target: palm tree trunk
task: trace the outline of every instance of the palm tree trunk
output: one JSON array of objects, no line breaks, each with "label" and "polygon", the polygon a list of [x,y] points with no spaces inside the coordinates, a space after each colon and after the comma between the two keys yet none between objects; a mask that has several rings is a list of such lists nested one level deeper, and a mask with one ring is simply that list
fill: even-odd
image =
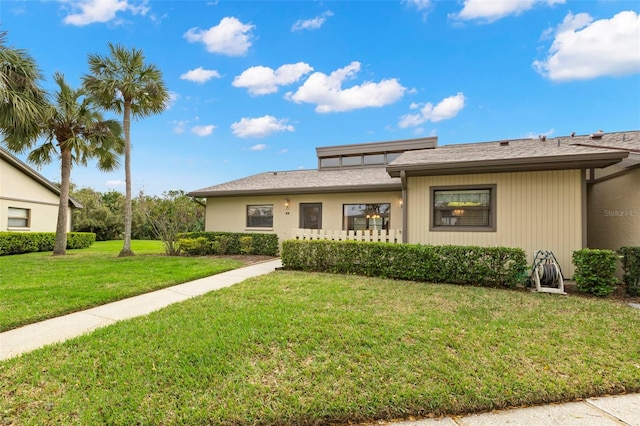
[{"label": "palm tree trunk", "polygon": [[68,208],[69,200],[69,194],[71,167],[71,150],[61,150],[61,182],[58,214],[56,232],[53,253],[54,256],[66,254],[67,238]]},{"label": "palm tree trunk", "polygon": [[122,249],[119,254],[119,257],[131,256],[135,255],[131,249],[132,212],[131,174],[131,153],[130,130],[131,101],[125,99],[124,106],[123,128],[124,132],[125,142],[125,202],[124,211],[125,209],[124,233],[124,244]]}]

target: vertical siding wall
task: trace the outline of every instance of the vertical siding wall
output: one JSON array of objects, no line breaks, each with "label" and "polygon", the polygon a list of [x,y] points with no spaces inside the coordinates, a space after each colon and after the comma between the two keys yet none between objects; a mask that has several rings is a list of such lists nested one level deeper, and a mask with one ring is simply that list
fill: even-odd
[{"label": "vertical siding wall", "polygon": [[[391,203],[390,220],[390,229],[402,229],[402,222],[401,191],[392,192],[329,194],[291,195],[240,197],[219,197],[207,199],[206,208],[206,219],[205,226],[207,231],[246,232],[265,232],[278,234],[280,242],[295,237],[291,235],[292,229],[299,228],[300,215],[300,203],[322,203],[322,229],[335,231],[342,230],[343,212],[343,204]],[[272,204],[274,208],[273,228],[246,228],[246,206],[252,204]],[[285,200],[289,200],[289,208],[285,208]]]},{"label": "vertical siding wall", "polygon": [[640,246],[640,168],[612,178],[588,185],[588,246],[592,248],[598,248],[616,250],[623,246]]},{"label": "vertical siding wall", "polygon": [[[572,251],[583,247],[582,224],[582,176],[580,170],[563,170],[557,171],[441,176],[413,177],[408,178],[407,202],[408,214],[407,234],[409,243],[490,246],[520,247],[526,251],[530,264],[535,250],[550,250],[554,252],[566,277],[572,277],[575,269],[571,263]],[[496,184],[496,232],[464,232],[430,231],[431,211],[430,187],[435,186],[462,185],[477,185],[480,184]]]}]

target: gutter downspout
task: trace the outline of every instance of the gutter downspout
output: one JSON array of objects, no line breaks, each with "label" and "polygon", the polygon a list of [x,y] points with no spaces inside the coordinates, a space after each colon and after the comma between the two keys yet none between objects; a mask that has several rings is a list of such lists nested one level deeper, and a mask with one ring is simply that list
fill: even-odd
[{"label": "gutter downspout", "polygon": [[[588,214],[587,210],[588,206],[587,199],[588,194],[587,187],[587,170],[583,169],[581,173],[581,194],[582,226],[582,248],[588,248],[588,231],[587,227],[588,223]],[[593,174],[593,168],[591,172]]]},{"label": "gutter downspout", "polygon": [[407,231],[408,229],[408,216],[407,211],[408,207],[407,200],[407,183],[406,172],[401,169],[400,174],[402,190],[402,219],[403,223],[402,228],[402,243],[407,243],[408,237]]}]

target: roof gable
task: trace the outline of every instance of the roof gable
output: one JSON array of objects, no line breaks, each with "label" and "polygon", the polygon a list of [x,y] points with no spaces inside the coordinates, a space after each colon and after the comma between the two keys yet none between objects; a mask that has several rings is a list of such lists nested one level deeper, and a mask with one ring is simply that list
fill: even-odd
[{"label": "roof gable", "polygon": [[[32,168],[4,149],[0,147],[0,158],[20,171],[44,187],[58,196],[60,195],[60,189],[54,184]],[[69,197],[69,204],[75,208],[82,208],[82,204],[71,197]]]}]

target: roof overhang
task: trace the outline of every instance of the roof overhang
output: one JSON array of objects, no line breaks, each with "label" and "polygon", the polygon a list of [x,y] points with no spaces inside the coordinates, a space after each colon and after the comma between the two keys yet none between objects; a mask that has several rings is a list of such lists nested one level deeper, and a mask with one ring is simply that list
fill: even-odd
[{"label": "roof overhang", "polygon": [[400,177],[401,171],[405,171],[407,176],[424,176],[470,174],[516,172],[558,170],[574,169],[603,168],[620,162],[630,154],[626,151],[594,153],[585,154],[515,158],[469,161],[434,163],[387,165],[387,171],[391,177]]},{"label": "roof overhang", "polygon": [[394,183],[342,186],[320,187],[302,187],[284,188],[248,190],[234,190],[212,191],[201,190],[189,192],[187,195],[194,197],[209,198],[230,197],[253,196],[293,195],[314,194],[328,194],[345,193],[368,192],[401,191],[402,187],[401,182]]},{"label": "roof overhang", "polygon": [[320,147],[315,148],[318,158],[345,155],[350,155],[367,153],[371,154],[375,153],[392,152],[436,148],[438,137],[421,138],[409,139],[381,142],[332,146]]}]

